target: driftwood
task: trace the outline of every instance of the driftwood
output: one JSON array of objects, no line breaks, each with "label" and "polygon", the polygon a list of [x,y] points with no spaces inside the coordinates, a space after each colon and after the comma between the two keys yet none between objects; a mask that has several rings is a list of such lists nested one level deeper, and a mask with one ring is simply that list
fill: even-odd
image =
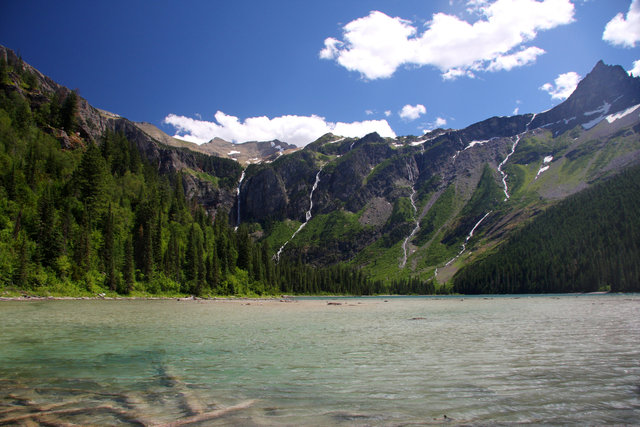
[{"label": "driftwood", "polygon": [[[74,408],[46,410],[42,411],[38,408],[34,407],[38,412],[19,415],[6,418],[0,419],[0,424],[12,424],[21,421],[31,419],[41,420],[41,418],[45,418],[51,421],[51,417],[63,415],[89,414],[104,412],[110,412],[122,418],[131,423],[144,426],[148,424],[140,420],[135,419],[130,413],[131,412],[109,405],[102,405],[98,406],[81,408],[76,407]],[[54,423],[58,423],[57,419]]]},{"label": "driftwood", "polygon": [[166,366],[162,366],[160,370],[166,383],[175,389],[181,401],[180,404],[181,408],[190,416],[202,414],[205,410],[204,406],[192,394],[185,383],[178,377],[169,371]]},{"label": "driftwood", "polygon": [[[0,409],[0,425],[13,425],[19,423],[25,425],[43,424],[62,427],[74,427],[79,425],[64,417],[79,415],[91,416],[101,413],[108,413],[126,423],[141,426],[168,427],[181,426],[213,420],[225,416],[230,413],[250,407],[256,401],[252,400],[245,401],[238,404],[210,411],[192,392],[187,384],[180,378],[170,372],[166,366],[159,366],[160,380],[164,386],[174,391],[178,399],[177,404],[185,416],[169,423],[159,422],[146,417],[140,412],[140,407],[146,403],[138,397],[131,394],[105,391],[55,387],[38,387],[34,389],[21,385],[14,384],[14,391],[21,390],[19,394],[10,393],[5,395],[18,403],[13,406]],[[20,395],[26,389],[43,393],[52,392],[58,394],[62,392],[75,396],[72,400],[46,404],[39,404],[27,396]],[[109,402],[102,404],[95,402],[95,396],[110,399],[113,403]]]},{"label": "driftwood", "polygon": [[181,419],[170,423],[156,425],[155,427],[175,427],[187,425],[200,422],[208,421],[225,416],[229,413],[239,410],[245,409],[253,405],[256,400],[249,400],[239,404],[204,413],[190,417]]}]

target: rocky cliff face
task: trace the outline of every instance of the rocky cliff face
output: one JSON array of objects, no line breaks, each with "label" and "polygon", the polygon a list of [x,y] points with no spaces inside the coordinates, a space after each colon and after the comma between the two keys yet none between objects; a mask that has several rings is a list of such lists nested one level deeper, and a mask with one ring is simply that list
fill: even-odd
[{"label": "rocky cliff face", "polygon": [[[565,102],[547,112],[506,117],[493,117],[460,130],[438,130],[420,137],[382,138],[376,133],[357,139],[326,135],[298,152],[280,158],[272,163],[249,167],[240,191],[241,221],[260,223],[272,230],[283,230],[272,224],[290,224],[289,238],[299,223],[305,224],[283,250],[283,256],[302,257],[304,261],[324,265],[346,260],[361,266],[375,276],[389,274],[428,276],[436,273],[439,280],[446,280],[469,255],[474,245],[481,249],[498,244],[523,222],[549,205],[580,190],[626,166],[640,162],[640,108],[630,112],[640,101],[640,79],[630,77],[619,67],[607,66],[600,62]],[[271,241],[274,251],[284,242],[273,236]]]}]

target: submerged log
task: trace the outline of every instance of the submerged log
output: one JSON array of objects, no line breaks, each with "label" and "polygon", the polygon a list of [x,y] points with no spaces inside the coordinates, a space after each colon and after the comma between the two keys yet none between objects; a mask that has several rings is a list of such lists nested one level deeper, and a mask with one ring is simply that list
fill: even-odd
[{"label": "submerged log", "polygon": [[216,410],[185,418],[169,423],[157,425],[154,427],[177,427],[211,420],[222,417],[232,412],[248,408],[254,404],[255,400],[249,400],[239,404]]}]

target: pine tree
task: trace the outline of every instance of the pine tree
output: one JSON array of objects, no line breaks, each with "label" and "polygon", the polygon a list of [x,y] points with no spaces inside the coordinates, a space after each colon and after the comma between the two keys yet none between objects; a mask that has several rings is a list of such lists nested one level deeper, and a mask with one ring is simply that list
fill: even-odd
[{"label": "pine tree", "polygon": [[78,97],[76,91],[71,91],[66,97],[64,102],[61,107],[60,112],[60,124],[63,129],[69,134],[75,131],[77,123],[77,118],[76,118],[78,107]]},{"label": "pine tree", "polygon": [[107,285],[110,290],[115,291],[117,283],[116,279],[114,245],[114,219],[111,207],[109,204],[109,208],[105,222],[103,233],[104,240],[103,259],[106,277],[105,278],[105,285]]},{"label": "pine tree", "polygon": [[107,185],[107,177],[106,164],[98,147],[93,143],[89,143],[87,148],[75,173],[75,179],[80,201],[86,205],[89,214],[89,218],[94,218],[99,217],[99,213],[104,211],[106,207],[107,195],[106,187]]},{"label": "pine tree", "polygon": [[134,255],[133,244],[130,237],[125,241],[124,254],[123,276],[125,287],[122,293],[129,293],[133,290],[134,284],[134,278],[135,274],[134,269]]},{"label": "pine tree", "polygon": [[20,288],[25,288],[28,284],[28,277],[29,255],[28,251],[26,238],[23,233],[20,233],[20,237],[17,243],[17,251],[16,264],[13,273],[13,281],[14,285]]}]

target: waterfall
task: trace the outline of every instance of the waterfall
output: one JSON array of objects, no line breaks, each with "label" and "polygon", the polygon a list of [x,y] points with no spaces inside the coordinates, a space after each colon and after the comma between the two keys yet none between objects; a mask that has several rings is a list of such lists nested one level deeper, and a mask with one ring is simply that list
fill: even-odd
[{"label": "waterfall", "polygon": [[502,177],[503,191],[505,195],[505,199],[502,201],[507,201],[510,197],[508,190],[508,185],[506,180],[508,175],[502,170],[503,167],[511,156],[514,154],[515,150],[520,139],[520,133],[516,137],[515,141],[512,146],[512,148],[509,154],[505,158],[498,166],[497,170],[498,170]]},{"label": "waterfall", "polygon": [[243,170],[237,187],[237,212],[236,225],[235,229],[237,230],[241,222],[241,208],[240,203],[241,185],[245,177],[245,170]]},{"label": "waterfall", "polygon": [[474,233],[477,228],[492,212],[493,211],[489,211],[476,223],[467,236],[465,240],[459,253],[453,258],[444,265],[448,266],[458,258],[465,252],[468,241],[472,238]]},{"label": "waterfall", "polygon": [[502,169],[506,163],[509,159],[514,153],[522,135],[529,131],[529,127],[535,118],[537,114],[533,113],[532,117],[525,127],[525,131],[521,133],[516,135],[516,138],[513,144],[510,152],[500,164],[499,164],[497,169],[501,175],[504,189],[503,190],[506,198],[502,201],[507,201],[510,197],[508,190],[508,185],[506,180],[508,176]]},{"label": "waterfall", "polygon": [[313,200],[313,194],[317,188],[320,181],[320,174],[322,171],[322,167],[317,173],[315,177],[315,181],[312,187],[309,197],[309,208],[305,214],[305,220],[293,234],[279,249],[274,257],[277,263],[278,262],[281,254],[286,245],[301,231],[312,218]]},{"label": "waterfall", "polygon": [[410,241],[420,228],[419,223],[417,212],[417,207],[415,201],[416,190],[415,189],[415,178],[412,169],[408,163],[407,166],[408,178],[412,185],[411,187],[412,191],[410,197],[410,201],[414,212],[415,226],[409,236],[406,237],[403,243],[403,260],[401,264],[401,268],[404,268],[406,264],[408,256],[407,246],[409,241]]}]

